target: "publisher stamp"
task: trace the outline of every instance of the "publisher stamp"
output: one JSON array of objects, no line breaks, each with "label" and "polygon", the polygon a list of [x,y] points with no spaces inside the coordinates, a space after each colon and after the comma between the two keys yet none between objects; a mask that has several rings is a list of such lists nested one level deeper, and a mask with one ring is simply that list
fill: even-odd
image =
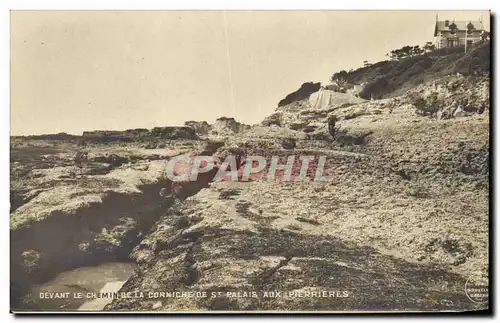
[{"label": "publisher stamp", "polygon": [[482,272],[477,274],[469,277],[465,284],[465,292],[467,296],[472,302],[477,303],[484,303],[488,302],[489,298],[489,283],[488,276]]}]

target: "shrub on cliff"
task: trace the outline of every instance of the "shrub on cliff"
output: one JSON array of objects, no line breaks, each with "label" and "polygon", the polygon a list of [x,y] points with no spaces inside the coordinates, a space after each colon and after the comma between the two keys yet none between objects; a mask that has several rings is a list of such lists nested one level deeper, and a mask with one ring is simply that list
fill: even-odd
[{"label": "shrub on cliff", "polygon": [[489,75],[491,66],[490,63],[490,42],[480,42],[472,45],[465,55],[463,46],[433,50],[422,55],[410,56],[392,61],[383,61],[346,73],[351,83],[361,84],[366,82],[366,85],[359,96],[365,99],[376,98],[386,98],[404,94],[408,89],[433,79],[447,75],[452,75],[458,73],[465,75]]},{"label": "shrub on cliff", "polygon": [[308,99],[311,94],[317,92],[321,87],[321,83],[320,83],[306,82],[308,83],[303,83],[300,88],[296,91],[289,94],[283,99],[278,103],[278,107],[284,106],[296,101],[300,101],[303,100]]}]

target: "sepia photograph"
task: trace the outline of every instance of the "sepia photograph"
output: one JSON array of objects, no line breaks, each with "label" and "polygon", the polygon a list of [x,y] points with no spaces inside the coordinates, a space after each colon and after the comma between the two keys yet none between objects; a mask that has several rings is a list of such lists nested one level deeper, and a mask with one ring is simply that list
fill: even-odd
[{"label": "sepia photograph", "polygon": [[74,313],[284,313],[490,313],[490,206],[492,25],[490,10],[479,10],[11,10],[9,14],[10,60],[10,311],[15,314]]}]

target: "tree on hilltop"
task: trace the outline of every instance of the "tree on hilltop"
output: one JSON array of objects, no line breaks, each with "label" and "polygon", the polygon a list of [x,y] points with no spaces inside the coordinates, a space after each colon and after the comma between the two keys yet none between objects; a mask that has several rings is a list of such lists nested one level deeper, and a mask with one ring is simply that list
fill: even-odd
[{"label": "tree on hilltop", "polygon": [[331,82],[336,84],[341,87],[349,83],[350,79],[348,72],[344,71],[346,70],[341,70],[340,72],[334,73],[330,80]]}]

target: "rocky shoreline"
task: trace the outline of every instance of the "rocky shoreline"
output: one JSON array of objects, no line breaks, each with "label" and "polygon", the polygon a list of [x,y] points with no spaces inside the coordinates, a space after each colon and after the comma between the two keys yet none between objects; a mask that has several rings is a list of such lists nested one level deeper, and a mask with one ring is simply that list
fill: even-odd
[{"label": "rocky shoreline", "polygon": [[[488,112],[480,111],[481,104],[488,101],[487,78],[452,75],[416,86],[403,96],[367,101],[348,93],[328,93],[326,109],[309,100],[310,92],[321,90],[314,84],[302,88],[282,102],[276,112],[260,125],[246,126],[230,118],[219,118],[214,126],[192,121],[189,129],[170,127],[157,128],[153,142],[113,140],[123,132],[99,134],[84,144],[73,138],[11,138],[11,301],[13,309],[26,311],[36,307],[36,300],[25,296],[33,287],[48,282],[63,271],[115,261],[133,261],[138,267],[118,292],[142,297],[116,298],[104,309],[110,311],[203,312],[208,311],[458,311],[485,309],[489,304],[472,302],[464,290],[468,277],[488,270],[490,123]],[[175,201],[159,193],[166,185],[166,165],[171,157],[191,152],[205,138],[224,142],[222,150],[236,147],[248,154],[258,151],[281,156],[306,154],[327,157],[330,181],[275,182],[256,179],[246,182],[215,182],[191,192],[186,199]],[[333,135],[328,122],[333,115],[338,121]],[[139,137],[150,130],[136,129],[127,135]],[[464,110],[463,114],[447,113],[451,108]],[[84,159],[74,161],[75,152]],[[187,138],[170,138],[185,133]],[[465,104],[464,97],[474,97]]]}]

